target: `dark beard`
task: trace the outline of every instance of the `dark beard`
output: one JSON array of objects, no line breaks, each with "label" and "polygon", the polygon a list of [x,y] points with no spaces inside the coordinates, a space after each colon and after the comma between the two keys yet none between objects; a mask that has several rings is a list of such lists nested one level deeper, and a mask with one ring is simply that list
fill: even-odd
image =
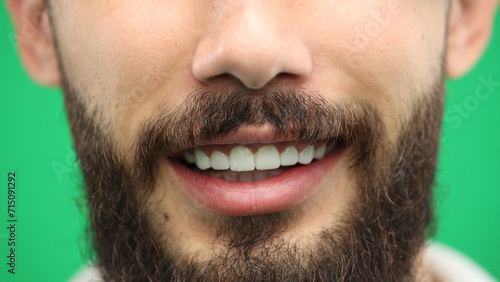
[{"label": "dark beard", "polygon": [[[403,125],[397,144],[388,144],[376,109],[364,102],[327,102],[317,96],[297,91],[274,92],[258,96],[239,93],[194,93],[181,108],[169,114],[163,113],[144,121],[138,140],[135,164],[128,164],[117,154],[113,143],[98,125],[97,112],[90,113],[78,99],[79,94],[63,79],[67,110],[81,167],[84,174],[90,221],[89,236],[92,240],[96,263],[106,281],[217,281],[412,281],[415,259],[427,238],[426,231],[433,218],[431,202],[431,189],[434,178],[442,112],[443,79],[415,105],[413,116],[409,122]],[[279,236],[289,229],[300,212],[293,210],[275,214],[247,217],[221,218],[216,226],[219,241],[226,247],[227,252],[216,254],[211,261],[178,261],[164,249],[164,235],[150,226],[152,218],[160,216],[145,209],[145,200],[154,184],[159,156],[168,151],[189,144],[195,137],[207,140],[216,136],[224,136],[246,124],[271,124],[278,134],[292,134],[296,139],[312,142],[333,137],[350,147],[351,170],[358,179],[359,195],[341,224],[323,231],[306,248],[279,241]],[[199,119],[216,116],[224,118]]]}]

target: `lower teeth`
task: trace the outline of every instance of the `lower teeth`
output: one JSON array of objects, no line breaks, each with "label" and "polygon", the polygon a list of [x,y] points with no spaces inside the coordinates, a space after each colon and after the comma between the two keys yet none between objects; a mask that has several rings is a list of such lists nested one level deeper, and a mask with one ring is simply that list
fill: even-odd
[{"label": "lower teeth", "polygon": [[214,177],[229,181],[248,182],[254,182],[262,180],[276,176],[290,169],[291,168],[278,168],[280,169],[268,170],[257,170],[245,172],[236,172],[228,170],[221,171],[213,170],[203,170],[205,171],[198,170],[197,172],[205,174]]}]

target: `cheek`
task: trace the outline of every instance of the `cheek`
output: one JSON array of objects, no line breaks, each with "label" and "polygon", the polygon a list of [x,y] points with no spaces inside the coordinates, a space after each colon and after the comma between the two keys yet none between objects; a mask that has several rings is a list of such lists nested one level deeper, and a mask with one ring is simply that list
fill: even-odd
[{"label": "cheek", "polygon": [[[362,5],[351,5],[337,11],[328,11],[316,14],[316,20],[306,32],[315,57],[317,74],[333,70],[349,80],[355,81],[360,85],[364,85],[373,92],[390,92],[404,99],[402,89],[414,84],[424,83],[435,74],[441,63],[442,50],[444,46],[445,16],[445,11],[427,3],[416,4],[397,0],[383,2],[379,1],[368,1],[370,5],[366,3]],[[347,82],[338,81],[342,86]],[[320,81],[328,81],[324,77]],[[377,93],[387,95],[390,93]]]},{"label": "cheek", "polygon": [[[311,43],[316,61],[314,83],[319,84],[325,89],[335,89],[340,91],[332,96],[355,96],[375,102],[382,112],[399,120],[405,115],[413,101],[424,94],[440,73],[442,51],[444,46],[445,16],[444,6],[425,1],[409,1],[392,0],[388,1],[371,1],[361,4],[344,4],[341,9],[323,9],[315,14],[316,22],[306,34]],[[325,27],[320,29],[312,29],[316,26]]]},{"label": "cheek", "polygon": [[138,1],[118,1],[108,0],[71,6],[67,11],[68,16],[59,23],[63,26],[61,36],[64,66],[70,81],[90,109],[97,108],[103,113],[104,121],[111,124],[116,134],[120,134],[116,140],[132,140],[141,120],[160,108],[180,104],[192,89],[188,89],[190,77],[190,58],[194,52],[203,20],[202,16],[198,15],[188,6],[172,2],[168,4],[157,1],[144,2]]}]

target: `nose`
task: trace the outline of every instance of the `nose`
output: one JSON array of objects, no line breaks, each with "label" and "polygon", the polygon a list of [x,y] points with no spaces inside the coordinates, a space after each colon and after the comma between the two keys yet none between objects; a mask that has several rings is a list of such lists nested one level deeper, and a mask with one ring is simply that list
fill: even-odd
[{"label": "nose", "polygon": [[192,69],[194,76],[201,81],[207,82],[212,78],[222,75],[229,75],[235,77],[246,87],[252,89],[259,89],[263,87],[280,74],[290,74],[301,77],[309,75],[312,71],[313,66],[311,56],[304,41],[287,19],[286,8],[273,6],[275,1],[255,0],[251,1],[235,1],[230,4],[222,4],[218,7],[216,19],[199,43],[193,58]]}]

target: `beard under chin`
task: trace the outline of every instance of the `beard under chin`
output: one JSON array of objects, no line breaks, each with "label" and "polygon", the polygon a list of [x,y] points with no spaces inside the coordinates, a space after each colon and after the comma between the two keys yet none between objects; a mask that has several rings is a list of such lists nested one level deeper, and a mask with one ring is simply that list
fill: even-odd
[{"label": "beard under chin", "polygon": [[[195,257],[180,260],[164,248],[168,236],[152,227],[152,222],[157,215],[144,207],[146,202],[138,199],[138,191],[147,196],[154,184],[159,153],[190,141],[169,136],[164,132],[175,132],[174,124],[181,124],[187,128],[197,128],[194,119],[165,121],[165,117],[156,119],[163,126],[150,122],[143,126],[139,140],[151,143],[145,150],[139,141],[135,165],[130,165],[118,155],[112,141],[98,126],[99,122],[89,117],[94,116],[86,112],[85,105],[78,100],[79,95],[63,78],[63,86],[76,149],[84,176],[91,225],[89,231],[96,263],[106,281],[286,281],[409,281],[413,278],[415,258],[424,245],[433,216],[431,201],[431,189],[434,178],[442,112],[442,80],[415,105],[412,118],[402,126],[398,141],[394,145],[388,142],[376,110],[368,105],[337,106],[322,117],[314,105],[325,103],[321,99],[309,103],[300,100],[305,95],[276,95],[259,102],[247,97],[245,101],[227,101],[217,106],[220,101],[199,104],[209,106],[189,111],[186,116],[213,116],[207,110],[231,108],[244,103],[248,106],[227,115],[240,123],[214,122],[196,132],[188,132],[187,137],[229,134],[242,125],[269,123],[310,141],[328,137],[315,128],[328,126],[335,127],[337,136],[349,145],[351,169],[358,182],[358,196],[343,215],[342,222],[323,230],[307,243],[295,244],[280,239],[282,234],[292,229],[302,211],[291,210],[273,214],[244,217],[220,217],[216,226],[216,239],[225,249],[208,260],[200,260]],[[280,105],[295,105],[301,117],[306,116],[306,129],[288,123],[278,124],[280,119],[286,121],[290,118],[275,116],[285,112]],[[344,113],[353,113],[358,119],[352,120]],[[221,128],[219,124],[231,124],[231,128]],[[312,111],[306,108],[312,104]],[[173,114],[168,117],[179,117]]]}]

